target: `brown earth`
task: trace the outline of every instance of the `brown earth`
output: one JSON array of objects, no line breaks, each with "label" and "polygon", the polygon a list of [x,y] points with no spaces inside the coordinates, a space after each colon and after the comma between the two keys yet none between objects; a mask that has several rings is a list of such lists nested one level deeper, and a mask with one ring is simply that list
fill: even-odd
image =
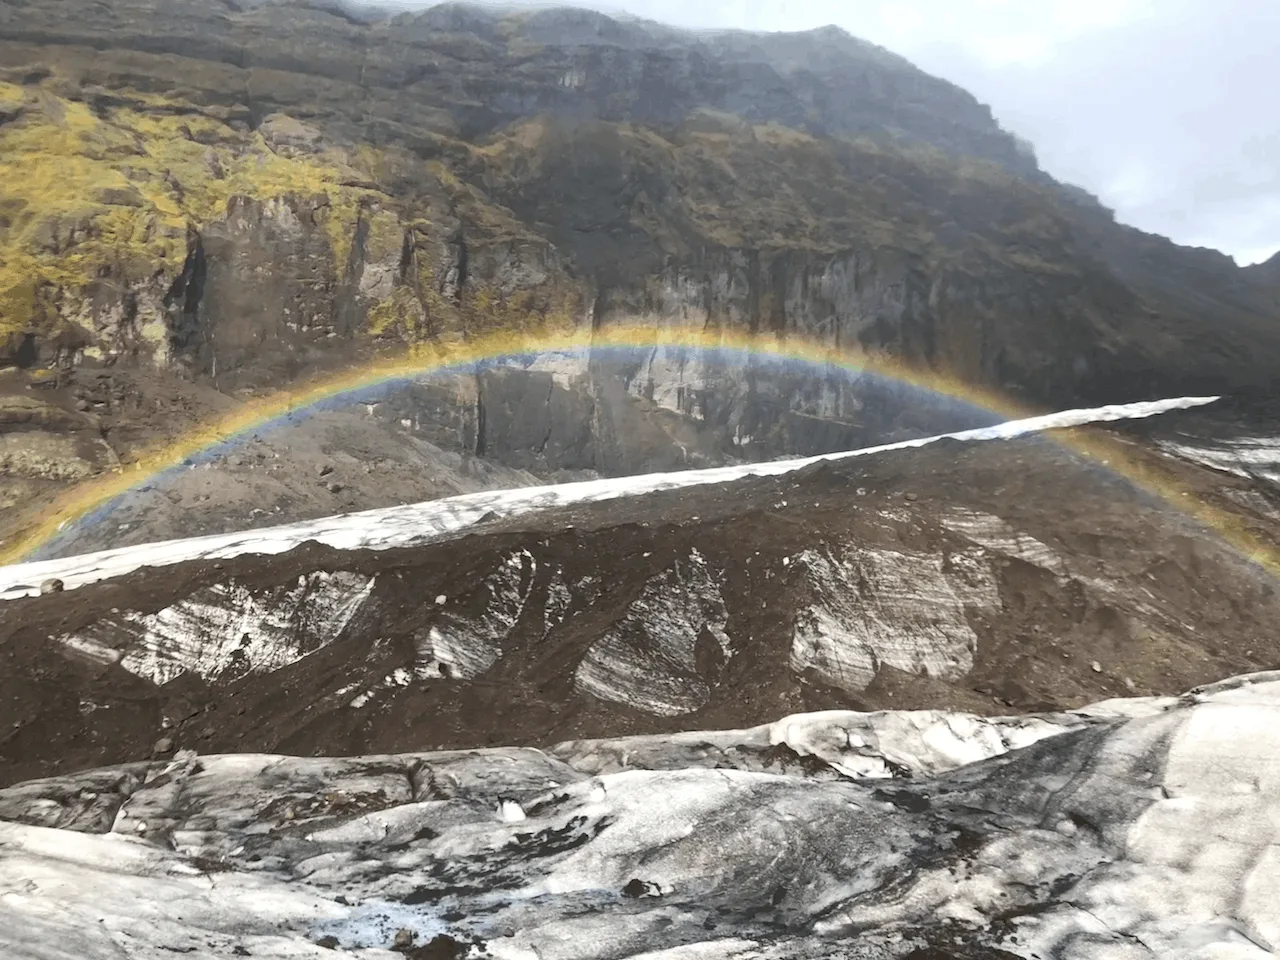
[{"label": "brown earth", "polygon": [[[809,469],[789,476],[662,493],[493,522],[457,539],[412,549],[342,552],[311,543],[280,557],[252,557],[151,569],[58,595],[7,603],[0,613],[0,784],[148,756],[159,738],[203,752],[353,754],[506,744],[543,744],[566,739],[758,724],[795,712],[825,709],[949,708],[989,714],[1071,708],[1110,697],[1172,693],[1240,673],[1280,668],[1280,598],[1274,577],[1184,515],[1045,437],[965,445],[954,442]],[[840,689],[789,669],[792,629],[811,592],[797,564],[782,563],[806,550],[856,548],[944,557],[957,557],[975,545],[941,522],[955,510],[980,511],[1046,547],[1066,565],[1059,574],[997,548],[988,551],[999,591],[998,609],[964,611],[977,640],[972,671],[949,679],[882,668],[864,691]],[[201,678],[189,673],[162,685],[76,655],[55,639],[123,611],[155,612],[211,583],[235,582],[255,590],[284,584],[314,569],[378,574],[370,607],[333,643],[276,672]],[[572,670],[592,644],[621,617],[649,582],[693,549],[724,574],[722,589],[735,656],[726,664],[700,657],[698,668],[712,691],[704,708],[682,716],[662,717],[576,692]],[[382,678],[414,665],[413,633],[432,621],[436,593],[479,611],[492,599],[482,580],[522,550],[529,553],[532,602],[503,643],[503,658],[476,680],[427,679],[391,689]],[[1142,427],[1128,436],[1132,451],[1207,503],[1237,511],[1259,538],[1280,543],[1280,521],[1241,508],[1233,498],[1252,482],[1157,454],[1141,439]],[[535,614],[552,573],[601,576],[601,590],[589,601],[576,601],[559,628],[547,630]],[[370,706],[353,710],[340,693],[354,687],[378,691]]]}]

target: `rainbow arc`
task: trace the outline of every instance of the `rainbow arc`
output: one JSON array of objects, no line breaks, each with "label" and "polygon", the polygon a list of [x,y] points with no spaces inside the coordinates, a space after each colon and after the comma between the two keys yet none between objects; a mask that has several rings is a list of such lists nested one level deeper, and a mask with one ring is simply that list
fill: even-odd
[{"label": "rainbow arc", "polygon": [[[426,344],[337,373],[318,377],[246,403],[172,441],[142,453],[133,463],[78,485],[55,500],[24,533],[0,548],[0,566],[27,560],[75,525],[95,522],[107,513],[115,501],[168,471],[189,466],[248,438],[333,404],[369,397],[384,389],[438,375],[463,373],[488,365],[527,362],[548,354],[592,355],[598,352],[667,349],[713,355],[722,362],[776,361],[856,375],[869,375],[960,403],[1000,419],[1017,419],[1041,413],[1016,405],[1000,395],[936,372],[916,369],[892,359],[843,350],[808,341],[715,330],[634,324],[556,334],[504,333],[447,344]],[[1242,518],[1200,501],[1166,474],[1138,461],[1114,441],[1095,433],[1076,430],[1057,433],[1060,442],[1123,477],[1222,535],[1234,547],[1274,574],[1280,574],[1280,554],[1251,534]]]}]

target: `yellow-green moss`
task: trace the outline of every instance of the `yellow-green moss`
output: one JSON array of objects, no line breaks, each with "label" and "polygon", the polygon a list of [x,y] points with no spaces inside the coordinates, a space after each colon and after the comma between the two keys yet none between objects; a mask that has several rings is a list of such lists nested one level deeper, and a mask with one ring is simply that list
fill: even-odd
[{"label": "yellow-green moss", "polygon": [[405,235],[405,228],[400,219],[395,213],[384,209],[377,209],[366,214],[365,221],[367,231],[364,238],[364,250],[366,262],[381,262],[399,258],[403,250]]},{"label": "yellow-green moss", "polygon": [[812,148],[820,144],[819,139],[805,132],[787,127],[775,121],[754,126],[753,133],[757,140],[774,145],[797,146]]},{"label": "yellow-green moss", "polygon": [[341,155],[288,158],[274,154],[258,134],[245,134],[184,104],[150,94],[128,93],[129,106],[113,109],[103,120],[85,105],[53,96],[46,91],[0,84],[0,101],[26,104],[22,116],[0,129],[0,337],[24,329],[48,330],[56,321],[51,305],[42,302],[36,291],[49,288],[76,294],[107,268],[127,280],[179,270],[185,257],[188,225],[200,227],[222,216],[234,194],[266,199],[288,194],[328,196],[327,228],[338,274],[345,270],[360,203],[377,194],[367,188],[342,185],[355,177]]},{"label": "yellow-green moss", "polygon": [[409,286],[400,286],[395,288],[391,296],[375,304],[367,314],[366,331],[374,337],[391,336],[409,342],[420,340],[424,334],[423,323],[424,318],[422,306]]},{"label": "yellow-green moss", "polygon": [[20,86],[0,80],[0,110],[10,112],[22,106],[26,101],[25,89]]},{"label": "yellow-green moss", "polygon": [[446,188],[463,189],[463,184],[452,170],[439,160],[428,161],[427,168]]},{"label": "yellow-green moss", "polygon": [[414,250],[414,273],[416,284],[416,294],[425,311],[424,323],[419,338],[431,338],[447,327],[456,328],[461,325],[459,311],[456,304],[440,292],[437,285],[434,264],[430,255],[424,250]]},{"label": "yellow-green moss", "polygon": [[500,136],[488,144],[470,147],[471,152],[476,156],[487,157],[501,157],[511,153],[526,156],[535,154],[548,134],[551,122],[547,117],[536,117],[517,122],[506,128]]},{"label": "yellow-green moss", "polygon": [[[102,276],[125,282],[172,278],[184,267],[190,232],[222,218],[233,195],[266,200],[289,194],[315,200],[316,217],[331,246],[336,277],[346,279],[358,226],[364,221],[363,254],[368,261],[385,263],[400,257],[407,228],[430,235],[432,225],[413,208],[401,210],[372,184],[423,172],[417,161],[364,145],[345,153],[333,149],[305,155],[278,156],[259,134],[242,131],[224,122],[225,111],[200,108],[169,96],[117,89],[118,104],[100,116],[83,103],[53,95],[47,88],[0,84],[0,104],[17,117],[0,128],[0,338],[25,330],[54,334],[68,303]],[[463,330],[476,333],[504,328],[563,328],[573,323],[582,304],[577,290],[560,280],[533,291],[503,297],[495,288],[468,292],[462,305],[440,294],[429,255],[415,253],[414,280],[371,308],[366,328],[371,335],[420,340]],[[534,239],[526,225],[437,160],[426,170],[479,242]],[[548,128],[544,121],[530,121],[478,155],[536,156]]]},{"label": "yellow-green moss", "polygon": [[360,202],[359,197],[350,193],[341,193],[336,196],[330,196],[328,210],[325,216],[324,225],[332,248],[336,277],[344,277],[348,269],[353,244],[360,213]]},{"label": "yellow-green moss", "polygon": [[505,295],[495,287],[487,285],[481,286],[469,292],[462,304],[461,311],[464,327],[469,334],[477,336],[503,331],[528,333],[565,332],[574,326],[581,312],[582,300],[580,291],[570,286],[551,283],[541,287]]}]

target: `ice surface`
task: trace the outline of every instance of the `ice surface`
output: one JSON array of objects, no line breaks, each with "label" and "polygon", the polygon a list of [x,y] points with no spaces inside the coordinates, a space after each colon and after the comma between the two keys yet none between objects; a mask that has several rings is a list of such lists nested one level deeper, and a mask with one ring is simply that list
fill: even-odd
[{"label": "ice surface", "polygon": [[343,571],[333,573],[316,572],[300,577],[295,584],[256,592],[236,583],[213,584],[156,613],[144,614],[128,611],[108,616],[58,640],[76,652],[103,663],[119,663],[124,669],[162,685],[187,671],[211,680],[237,664],[245,673],[274,671],[328,645],[340,635],[371,594],[374,578]]},{"label": "ice surface", "polygon": [[1280,487],[1280,437],[1241,436],[1225,440],[1213,442],[1200,438],[1187,437],[1180,441],[1165,441],[1160,444],[1167,452],[1206,466],[1242,477],[1262,479]]},{"label": "ice surface", "polygon": [[697,646],[703,636],[718,649],[716,655],[722,664],[733,656],[725,630],[729,616],[715,572],[709,570],[705,560],[695,549],[692,554],[651,579],[619,620],[591,646],[575,672],[575,686],[579,692],[660,715],[674,716],[700,709],[710,700],[710,687],[697,668]]},{"label": "ice surface", "polygon": [[963,554],[948,574],[941,555],[851,546],[839,551],[829,547],[804,551],[791,562],[800,568],[811,601],[798,612],[794,628],[790,664],[796,674],[811,670],[829,684],[855,693],[868,687],[881,665],[946,679],[955,679],[971,671],[977,640],[966,613],[967,608],[994,612],[1000,605],[999,589],[988,567],[980,563],[965,564]]},{"label": "ice surface", "polygon": [[314,941],[333,935],[346,955],[387,958],[397,929],[412,930],[419,945],[445,935],[476,956],[570,960],[613,958],[1052,957],[1073,960],[1151,957],[1198,960],[1273,956],[1280,929],[1280,673],[1232,679],[1175,698],[1114,701],[1068,714],[994,719],[938,712],[826,713],[791,717],[754,729],[566,743],[547,750],[482,750],[344,759],[181,755],[172,761],[73,775],[0,790],[0,955],[9,960],[148,960],[165,957],[334,957]]},{"label": "ice surface", "polygon": [[1217,397],[1190,397],[1066,411],[967,431],[808,458],[748,464],[700,470],[644,475],[465,495],[413,505],[390,507],[257,530],[169,541],[0,567],[0,598],[11,599],[37,594],[41,581],[59,578],[67,589],[128,573],[143,566],[160,566],[196,559],[224,559],[244,554],[281,554],[310,539],[341,549],[406,547],[456,534],[492,512],[502,518],[565,506],[698,485],[724,483],[748,477],[782,475],[825,460],[837,460],[923,446],[945,438],[975,441],[1006,439],[1039,431],[1149,416],[1213,403]]}]

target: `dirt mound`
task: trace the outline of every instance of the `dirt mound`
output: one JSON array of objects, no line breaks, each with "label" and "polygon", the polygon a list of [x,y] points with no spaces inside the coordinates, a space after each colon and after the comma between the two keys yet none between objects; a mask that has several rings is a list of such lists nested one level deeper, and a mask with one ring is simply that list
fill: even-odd
[{"label": "dirt mound", "polygon": [[[1173,693],[1227,676],[1280,666],[1280,602],[1272,576],[1177,511],[1042,437],[1008,442],[935,446],[813,468],[789,476],[669,492],[494,521],[463,538],[412,549],[356,553],[307,544],[285,555],[176,565],[0,607],[0,780],[8,782],[181,749],[337,754],[512,744],[755,724],[790,713],[840,707],[860,709],[946,707],[990,714],[1072,707],[1112,696]],[[1161,462],[1205,498],[1227,504],[1250,481],[1164,457]],[[1250,520],[1275,538],[1277,524],[1258,514]]]}]

